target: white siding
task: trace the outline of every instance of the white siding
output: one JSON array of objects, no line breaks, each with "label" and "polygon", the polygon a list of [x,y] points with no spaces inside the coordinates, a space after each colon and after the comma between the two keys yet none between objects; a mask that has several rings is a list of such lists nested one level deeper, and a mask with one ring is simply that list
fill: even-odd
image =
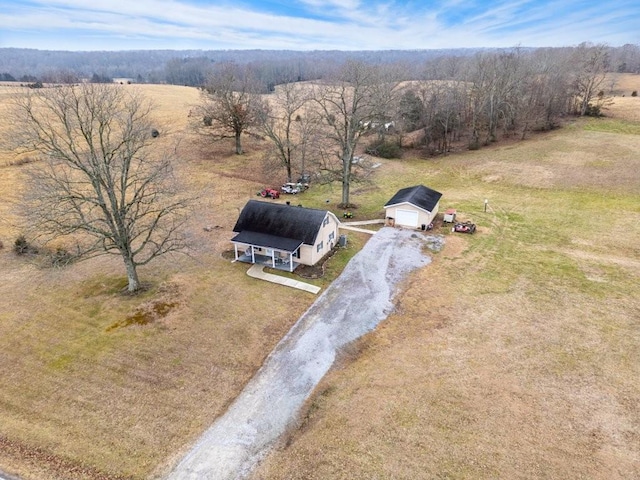
[{"label": "white siding", "polygon": [[419,208],[409,203],[404,203],[392,206],[385,207],[385,216],[388,217],[393,218],[393,224],[400,227],[415,228],[420,229],[423,224],[428,225],[434,220],[439,208],[439,201],[431,212]]},{"label": "white siding", "polygon": [[395,224],[397,225],[410,227],[415,228],[418,226],[418,211],[414,210],[397,209],[396,212]]}]

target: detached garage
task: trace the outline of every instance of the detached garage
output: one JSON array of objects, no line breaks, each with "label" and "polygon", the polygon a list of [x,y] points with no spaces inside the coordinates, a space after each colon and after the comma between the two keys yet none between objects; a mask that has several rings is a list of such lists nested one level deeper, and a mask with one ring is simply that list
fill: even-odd
[{"label": "detached garage", "polygon": [[399,190],[385,205],[385,215],[390,224],[404,227],[420,229],[426,228],[433,220],[438,212],[440,198],[443,194],[422,185],[409,187]]}]

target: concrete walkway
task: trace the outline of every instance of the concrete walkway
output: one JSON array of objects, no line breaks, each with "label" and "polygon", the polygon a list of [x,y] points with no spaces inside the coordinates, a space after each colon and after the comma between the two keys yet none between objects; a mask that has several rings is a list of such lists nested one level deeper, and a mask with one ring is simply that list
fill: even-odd
[{"label": "concrete walkway", "polygon": [[317,286],[313,285],[290,278],[264,272],[264,265],[254,264],[248,269],[247,274],[252,277],[263,280],[306,291],[310,293],[317,294],[320,292],[321,288]]},{"label": "concrete walkway", "polygon": [[353,221],[345,222],[341,222],[339,226],[340,229],[352,231],[374,235],[377,231],[361,228],[358,227],[361,225],[365,225],[384,224],[386,220],[380,219],[375,220]]},{"label": "concrete walkway", "polygon": [[357,227],[355,226],[351,226],[343,223],[338,227],[342,230],[344,230],[353,231],[373,235],[377,232],[375,231]]},{"label": "concrete walkway", "polygon": [[351,221],[345,222],[341,222],[341,225],[346,225],[350,226],[355,225],[367,225],[380,224],[384,224],[386,220],[382,219],[374,219],[372,220]]}]

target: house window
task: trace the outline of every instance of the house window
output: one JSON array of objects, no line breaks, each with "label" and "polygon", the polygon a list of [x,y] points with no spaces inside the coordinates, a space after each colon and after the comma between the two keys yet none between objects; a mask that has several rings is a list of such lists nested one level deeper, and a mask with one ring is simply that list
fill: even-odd
[{"label": "house window", "polygon": [[329,243],[333,241],[335,237],[335,232],[331,231],[329,235],[328,240]]},{"label": "house window", "polygon": [[325,217],[323,223],[323,227],[328,225],[329,223],[329,219],[328,215],[326,216]]},{"label": "house window", "polygon": [[321,241],[317,246],[317,252],[320,252],[323,248],[323,242]]}]

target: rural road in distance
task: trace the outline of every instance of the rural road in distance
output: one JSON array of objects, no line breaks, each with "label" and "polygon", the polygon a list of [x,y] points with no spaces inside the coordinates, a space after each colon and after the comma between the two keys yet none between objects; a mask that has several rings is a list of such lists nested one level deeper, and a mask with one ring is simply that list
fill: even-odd
[{"label": "rural road in distance", "polygon": [[391,312],[396,285],[412,271],[430,263],[430,257],[424,253],[425,245],[437,251],[444,242],[443,238],[407,230],[385,227],[373,236],[361,251],[355,255],[340,275],[303,315],[267,358],[263,365],[228,409],[203,435],[169,475],[168,480],[217,480],[245,478],[296,418],[305,401],[334,362],[337,352],[343,347],[371,330]]}]

